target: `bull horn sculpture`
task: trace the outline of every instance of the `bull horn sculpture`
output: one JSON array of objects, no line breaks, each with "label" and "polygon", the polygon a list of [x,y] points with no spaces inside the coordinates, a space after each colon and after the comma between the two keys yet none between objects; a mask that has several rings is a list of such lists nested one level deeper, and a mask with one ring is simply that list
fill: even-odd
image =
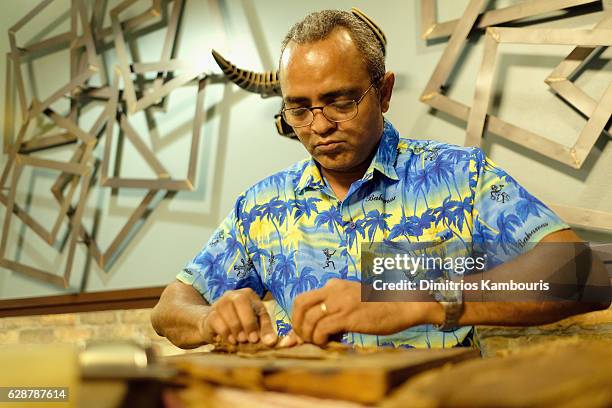
[{"label": "bull horn sculpture", "polygon": [[217,52],[212,50],[213,57],[227,78],[238,86],[250,92],[259,94],[263,97],[277,96],[281,96],[280,86],[277,72],[267,71],[260,73],[241,69],[232,64]]},{"label": "bull horn sculpture", "polygon": [[[277,72],[268,71],[261,73],[257,73],[241,69],[232,64],[217,52],[212,50],[213,57],[227,78],[238,86],[249,92],[260,94],[262,97],[281,96],[280,86]],[[290,138],[297,139],[297,137],[290,126],[284,121],[284,119],[279,111],[275,116],[275,123],[277,131],[280,135]]]}]

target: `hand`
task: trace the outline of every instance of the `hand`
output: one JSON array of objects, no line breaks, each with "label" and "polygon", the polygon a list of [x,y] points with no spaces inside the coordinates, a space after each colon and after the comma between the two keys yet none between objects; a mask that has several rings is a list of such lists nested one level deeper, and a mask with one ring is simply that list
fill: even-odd
[{"label": "hand", "polygon": [[322,288],[300,294],[294,301],[292,320],[293,329],[303,341],[323,345],[327,343],[330,336],[337,333],[350,332],[383,335],[395,333],[413,326],[426,323],[429,317],[430,309],[435,302],[361,302],[361,283],[338,279],[330,279]]},{"label": "hand", "polygon": [[237,290],[227,291],[211,306],[200,325],[203,337],[210,343],[219,335],[224,342],[231,344],[251,342],[255,343],[260,340],[269,347],[277,343],[278,338],[264,304],[256,293],[250,287]]},{"label": "hand", "polygon": [[294,332],[296,331],[292,330],[288,334],[280,339],[278,346],[281,348],[286,348],[295,346],[303,344],[305,342]]}]

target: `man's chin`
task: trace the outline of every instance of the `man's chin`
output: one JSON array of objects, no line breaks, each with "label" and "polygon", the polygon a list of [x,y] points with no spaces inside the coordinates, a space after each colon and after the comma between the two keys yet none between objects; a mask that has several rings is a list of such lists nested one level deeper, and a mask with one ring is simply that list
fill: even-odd
[{"label": "man's chin", "polygon": [[320,160],[315,159],[319,164],[322,168],[328,171],[341,172],[349,171],[354,167],[343,161],[339,161],[326,159]]}]

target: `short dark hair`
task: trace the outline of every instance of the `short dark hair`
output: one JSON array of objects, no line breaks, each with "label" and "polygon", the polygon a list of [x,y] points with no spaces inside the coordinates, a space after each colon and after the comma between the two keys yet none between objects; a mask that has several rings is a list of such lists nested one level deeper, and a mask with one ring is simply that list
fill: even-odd
[{"label": "short dark hair", "polygon": [[310,14],[292,26],[283,41],[281,47],[281,57],[288,44],[292,41],[299,44],[309,43],[325,39],[337,28],[341,27],[346,29],[353,40],[364,61],[372,82],[375,83],[381,80],[386,71],[385,64],[385,55],[381,44],[372,30],[367,24],[350,12],[339,10],[322,10]]}]

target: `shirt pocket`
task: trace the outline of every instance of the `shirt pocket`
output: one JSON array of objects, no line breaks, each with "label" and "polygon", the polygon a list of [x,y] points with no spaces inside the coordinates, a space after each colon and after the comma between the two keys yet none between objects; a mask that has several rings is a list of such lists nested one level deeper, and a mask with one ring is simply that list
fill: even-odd
[{"label": "shirt pocket", "polygon": [[413,281],[418,281],[422,279],[434,279],[440,277],[455,277],[453,270],[446,267],[451,259],[454,265],[456,259],[470,256],[470,246],[465,244],[455,232],[449,228],[441,226],[429,230],[424,234],[418,237],[418,242],[415,237],[398,236],[385,242],[378,250],[379,256],[395,258],[398,254],[401,258],[406,255],[416,261],[403,261],[408,265],[413,265],[410,270],[410,276],[404,274],[405,277]]},{"label": "shirt pocket", "polygon": [[400,235],[385,241],[391,243],[406,243],[413,244],[418,247],[426,246],[425,247],[437,246],[451,240],[456,237],[452,230],[449,228],[435,228],[425,232],[423,235],[418,236],[410,236]]},{"label": "shirt pocket", "polygon": [[465,243],[454,231],[449,228],[440,226],[440,228],[434,228],[427,231],[422,235],[418,237],[407,237],[402,235],[386,241],[380,249],[381,252],[393,256],[406,253],[413,257],[417,257],[421,256],[445,258],[450,257],[466,257],[470,252],[470,246]]}]

